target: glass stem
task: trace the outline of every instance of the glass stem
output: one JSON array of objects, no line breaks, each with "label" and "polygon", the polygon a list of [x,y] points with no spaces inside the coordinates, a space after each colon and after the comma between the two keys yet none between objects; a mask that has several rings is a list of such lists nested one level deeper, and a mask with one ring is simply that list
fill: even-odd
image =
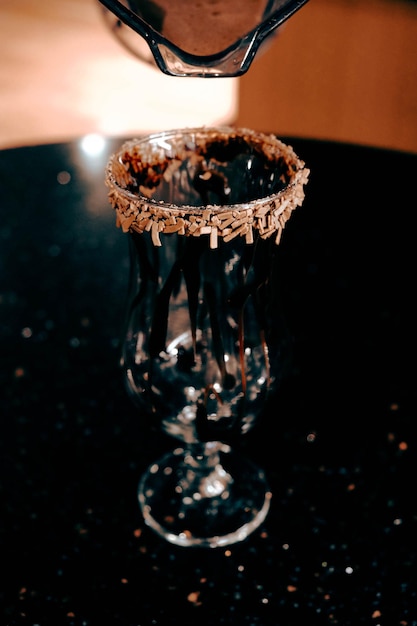
[{"label": "glass stem", "polygon": [[233,481],[232,477],[226,472],[221,463],[220,458],[220,451],[227,451],[230,449],[220,442],[202,442],[204,443],[193,444],[186,452],[184,456],[184,470],[179,481],[179,486],[185,498],[189,497],[198,502],[201,498],[210,498],[221,495]]}]

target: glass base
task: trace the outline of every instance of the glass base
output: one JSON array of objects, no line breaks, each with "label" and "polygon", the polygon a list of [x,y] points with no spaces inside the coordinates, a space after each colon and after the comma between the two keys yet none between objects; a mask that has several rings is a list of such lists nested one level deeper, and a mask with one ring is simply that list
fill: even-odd
[{"label": "glass base", "polygon": [[263,522],[269,510],[272,495],[270,491],[263,471],[250,461],[230,449],[230,447],[215,441],[191,449],[178,448],[149,466],[141,479],[138,489],[139,504],[146,524],[167,541],[180,546],[210,547],[214,548],[228,545],[244,540]]}]

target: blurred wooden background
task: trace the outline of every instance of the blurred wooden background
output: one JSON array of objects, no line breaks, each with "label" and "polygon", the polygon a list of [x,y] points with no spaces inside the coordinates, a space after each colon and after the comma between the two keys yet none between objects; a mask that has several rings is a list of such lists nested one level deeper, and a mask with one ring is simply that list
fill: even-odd
[{"label": "blurred wooden background", "polygon": [[228,122],[236,117],[238,84],[235,79],[216,80],[175,78],[165,75],[154,66],[140,61],[126,50],[113,35],[104,21],[101,4],[96,0],[0,0],[0,148],[28,144],[60,141],[91,133],[98,133],[109,136],[131,136],[145,132],[180,126]]},{"label": "blurred wooden background", "polygon": [[240,87],[238,123],[284,134],[318,137],[413,151],[417,151],[417,2],[409,0],[311,0],[288,20],[270,48],[257,59],[251,70],[241,79]]},{"label": "blurred wooden background", "polygon": [[69,139],[91,132],[132,135],[143,130],[216,121],[224,121],[280,134],[339,140],[417,152],[417,3],[412,0],[311,0],[291,18],[254,62],[248,73],[239,79],[173,79],[131,57],[108,32],[101,18],[96,0],[0,0],[0,147]]}]

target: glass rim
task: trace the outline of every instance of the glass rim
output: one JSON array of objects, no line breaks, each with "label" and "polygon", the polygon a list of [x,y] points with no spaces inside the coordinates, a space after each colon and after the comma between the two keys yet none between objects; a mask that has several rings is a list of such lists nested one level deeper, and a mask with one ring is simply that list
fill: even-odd
[{"label": "glass rim", "polygon": [[[302,204],[305,196],[304,187],[308,181],[309,170],[290,145],[284,143],[275,135],[247,129],[224,126],[184,128],[157,132],[125,141],[109,158],[105,172],[105,183],[109,190],[108,195],[111,204],[116,211],[117,224],[125,232],[143,232],[150,231],[155,245],[161,245],[160,236],[174,232],[186,236],[210,235],[210,245],[215,248],[219,237],[227,242],[238,235],[245,236],[247,243],[253,243],[254,229],[265,239],[274,235],[278,245],[284,227],[294,209]],[[121,157],[136,147],[165,139],[177,135],[183,138],[189,135],[204,138],[226,138],[241,137],[250,145],[261,144],[269,148],[264,157],[285,158],[285,163],[292,169],[288,180],[283,188],[265,196],[238,203],[232,203],[192,205],[156,200],[142,192],[132,192],[126,187],[134,181]],[[177,158],[182,162],[184,158]]]}]

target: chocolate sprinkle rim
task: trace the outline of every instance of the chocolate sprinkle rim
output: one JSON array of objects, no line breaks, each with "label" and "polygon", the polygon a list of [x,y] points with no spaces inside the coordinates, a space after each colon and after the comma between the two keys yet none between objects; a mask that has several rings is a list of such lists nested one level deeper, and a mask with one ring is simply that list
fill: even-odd
[{"label": "chocolate sprinkle rim", "polygon": [[[310,171],[290,146],[281,141],[274,135],[243,128],[223,127],[200,127],[164,131],[126,141],[117,152],[110,156],[105,173],[105,184],[109,189],[108,196],[110,203],[116,211],[116,223],[124,232],[151,233],[153,243],[157,246],[163,245],[159,236],[174,233],[186,236],[209,236],[211,248],[217,248],[219,236],[226,242],[237,236],[244,236],[248,245],[254,241],[254,230],[258,231],[261,238],[265,239],[274,235],[276,245],[280,242],[283,230],[294,209],[302,205],[305,196],[304,187],[308,181]],[[123,162],[122,155],[138,155],[138,147],[142,148],[141,157],[150,161],[155,158],[155,149],[148,146],[148,141],[177,136],[182,140],[177,149],[178,159],[172,157],[173,167],[191,156],[183,137],[198,137],[198,146],[202,141],[224,141],[239,137],[256,148],[262,147],[262,152],[267,160],[285,160],[289,174],[289,180],[284,188],[268,196],[237,204],[213,204],[202,206],[177,205],[155,200],[149,197],[154,189],[140,187],[140,191],[133,193],[126,188],[134,182],[127,163]],[[172,175],[167,167],[163,177]],[[146,145],[150,152],[146,156]]]}]

